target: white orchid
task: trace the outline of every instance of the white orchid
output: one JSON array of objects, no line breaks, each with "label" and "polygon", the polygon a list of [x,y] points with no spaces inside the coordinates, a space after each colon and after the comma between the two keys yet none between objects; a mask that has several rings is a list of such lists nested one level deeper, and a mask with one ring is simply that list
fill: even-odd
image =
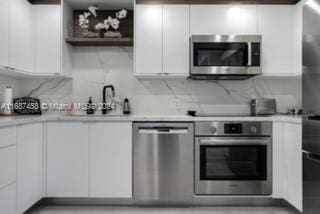
[{"label": "white orchid", "polygon": [[89,26],[89,21],[88,17],[90,16],[90,13],[85,12],[84,14],[79,15],[79,26],[82,28],[88,28]]},{"label": "white orchid", "polygon": [[99,24],[96,24],[95,28],[96,30],[100,30],[105,29],[105,24],[101,23],[97,23]]},{"label": "white orchid", "polygon": [[111,25],[110,17],[112,19],[109,15],[108,19],[106,19],[104,20],[105,30],[107,31]]},{"label": "white orchid", "polygon": [[[98,30],[100,30],[105,29],[107,33],[110,28],[110,27],[115,30],[117,30],[120,26],[120,20],[118,19],[122,19],[127,17],[127,13],[129,13],[124,9],[120,11],[116,13],[116,18],[112,18],[111,16],[108,16],[107,20],[106,18],[103,23],[98,23],[95,25],[95,29]],[[89,9],[90,11],[90,6]],[[94,15],[92,12],[91,13]],[[117,34],[116,36],[118,36]]]},{"label": "white orchid", "polygon": [[120,22],[118,19],[112,19],[111,25],[114,30],[115,28],[115,30],[119,28]]},{"label": "white orchid", "polygon": [[97,12],[96,12],[99,8],[97,6],[93,5],[91,6],[89,6],[88,10],[95,16],[93,17],[97,17]]},{"label": "white orchid", "polygon": [[115,30],[119,28],[120,22],[118,19],[114,18],[113,19],[110,15],[108,18],[104,20],[105,29],[108,30],[110,26],[114,29],[115,29]]},{"label": "white orchid", "polygon": [[122,19],[127,17],[127,10],[123,9],[122,10],[116,13],[116,16],[118,19]]}]

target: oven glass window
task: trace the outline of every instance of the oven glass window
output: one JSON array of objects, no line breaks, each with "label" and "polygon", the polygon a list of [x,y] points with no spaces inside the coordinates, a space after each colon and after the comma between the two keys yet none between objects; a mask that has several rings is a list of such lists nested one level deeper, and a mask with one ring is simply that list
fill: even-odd
[{"label": "oven glass window", "polygon": [[246,66],[248,63],[248,47],[247,43],[194,43],[194,66]]},{"label": "oven glass window", "polygon": [[246,145],[236,146],[229,145],[225,146],[212,146],[205,145],[200,147],[200,180],[266,180],[267,176],[267,146],[263,145],[245,146]]}]

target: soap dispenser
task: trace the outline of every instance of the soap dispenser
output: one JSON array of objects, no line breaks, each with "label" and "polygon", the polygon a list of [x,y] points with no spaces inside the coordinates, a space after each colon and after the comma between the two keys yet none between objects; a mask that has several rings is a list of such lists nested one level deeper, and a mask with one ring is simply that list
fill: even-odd
[{"label": "soap dispenser", "polygon": [[123,110],[123,114],[127,114],[126,115],[130,114],[130,108],[129,99],[127,98],[124,99]]},{"label": "soap dispenser", "polygon": [[86,111],[87,115],[91,115],[94,114],[94,109],[92,103],[92,97],[89,97],[89,100],[87,104],[87,108]]}]

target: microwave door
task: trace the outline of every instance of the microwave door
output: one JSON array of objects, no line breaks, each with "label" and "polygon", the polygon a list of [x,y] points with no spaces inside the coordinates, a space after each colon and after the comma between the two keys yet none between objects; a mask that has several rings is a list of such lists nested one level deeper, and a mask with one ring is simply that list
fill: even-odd
[{"label": "microwave door", "polygon": [[194,66],[220,67],[231,66],[248,66],[248,43],[195,43],[194,45],[193,56]]},{"label": "microwave door", "polygon": [[226,60],[238,51],[239,50],[227,50],[222,54],[221,58],[221,62],[222,61]]}]

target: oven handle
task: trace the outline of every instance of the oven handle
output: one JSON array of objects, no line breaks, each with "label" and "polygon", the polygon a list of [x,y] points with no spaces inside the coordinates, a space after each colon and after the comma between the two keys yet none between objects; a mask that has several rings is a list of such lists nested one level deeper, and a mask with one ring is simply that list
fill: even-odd
[{"label": "oven handle", "polygon": [[201,145],[233,145],[235,144],[240,145],[244,145],[248,144],[253,145],[265,145],[270,143],[270,139],[268,138],[262,138],[260,139],[225,139],[227,140],[219,139],[200,139],[199,141]]},{"label": "oven handle", "polygon": [[252,66],[252,43],[250,42],[248,42],[248,61],[247,66]]}]

